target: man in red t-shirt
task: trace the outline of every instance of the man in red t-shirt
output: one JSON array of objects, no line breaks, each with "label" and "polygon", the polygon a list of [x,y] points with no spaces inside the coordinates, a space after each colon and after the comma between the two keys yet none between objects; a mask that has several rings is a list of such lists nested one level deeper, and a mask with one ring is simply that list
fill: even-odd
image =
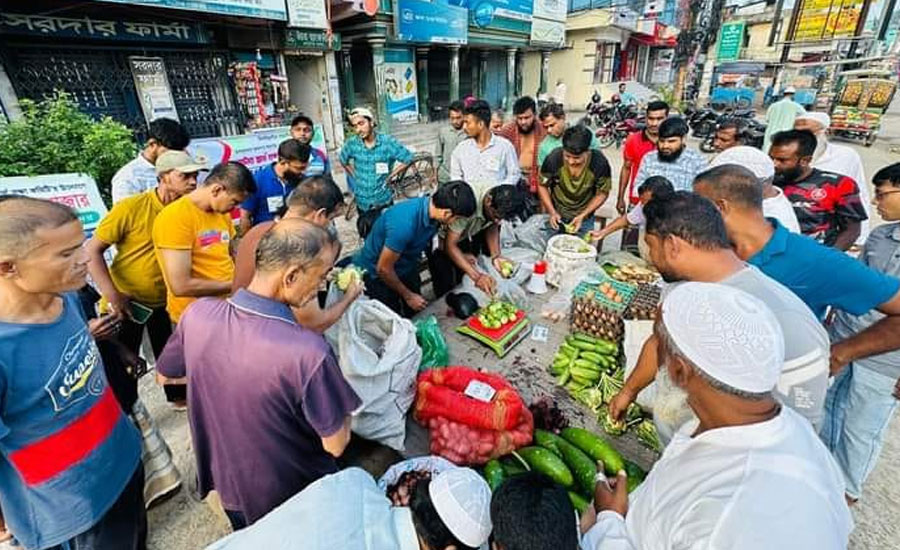
[{"label": "man in red t-shirt", "polygon": [[773,159],[775,170],[774,184],[782,189],[784,194],[794,208],[802,233],[826,245],[845,251],[852,246],[860,234],[861,222],[868,218],[860,197],[859,188],[852,178],[830,172],[821,171],[812,167],[812,160],[817,141],[813,133],[805,130],[787,130],[773,135],[769,155]]},{"label": "man in red t-shirt", "polygon": [[[646,154],[656,149],[659,126],[669,115],[669,105],[662,101],[653,101],[648,104],[646,112],[646,128],[642,131],[631,134],[625,141],[623,151],[623,165],[621,171],[618,191],[617,208],[620,215],[624,215],[628,205],[635,205],[639,203],[639,198],[633,186],[641,161]],[[628,189],[628,202],[625,201],[625,194]]]}]

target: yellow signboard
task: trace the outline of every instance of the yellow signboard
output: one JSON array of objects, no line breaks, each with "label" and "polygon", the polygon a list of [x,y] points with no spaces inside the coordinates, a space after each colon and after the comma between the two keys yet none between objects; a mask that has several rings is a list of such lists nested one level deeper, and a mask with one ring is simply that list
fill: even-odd
[{"label": "yellow signboard", "polygon": [[796,27],[792,39],[798,42],[851,37],[855,35],[860,24],[860,20],[863,8],[867,0],[800,0],[799,11]]}]

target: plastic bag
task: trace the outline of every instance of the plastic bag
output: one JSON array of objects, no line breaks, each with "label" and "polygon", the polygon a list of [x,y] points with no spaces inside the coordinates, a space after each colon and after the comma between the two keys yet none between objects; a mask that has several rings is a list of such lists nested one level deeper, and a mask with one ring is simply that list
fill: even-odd
[{"label": "plastic bag", "polygon": [[555,320],[568,317],[571,309],[572,299],[572,294],[579,283],[585,280],[590,280],[600,276],[601,268],[595,264],[589,265],[582,265],[560,275],[558,292],[554,295],[542,306],[541,315],[546,318],[550,318]]},{"label": "plastic bag", "polygon": [[500,229],[500,240],[501,248],[505,254],[508,248],[523,248],[531,250],[543,255],[546,249],[548,237],[545,229],[549,220],[549,216],[545,214],[539,214],[530,217],[526,221],[518,223],[504,222]]},{"label": "plastic bag", "polygon": [[425,471],[430,472],[433,476],[457,467],[455,465],[444,458],[439,456],[421,456],[411,458],[392,465],[388,469],[377,482],[379,488],[383,491],[387,491],[388,486],[395,484],[399,479],[402,474],[412,471]]},{"label": "plastic bag", "polygon": [[335,350],[344,376],[363,401],[362,409],[352,419],[352,429],[357,434],[400,451],[404,449],[406,426],[406,413],[415,399],[415,383],[422,352],[416,340],[416,330],[412,322],[402,318],[379,301],[361,297],[348,307],[341,320],[326,333],[336,341]]},{"label": "plastic bag", "polygon": [[447,365],[449,361],[449,355],[447,345],[435,316],[432,315],[427,318],[416,322],[416,338],[418,343],[422,350],[422,359],[419,365],[419,372],[436,367],[443,367]]},{"label": "plastic bag", "polygon": [[[508,302],[526,311],[531,311],[531,302],[521,284],[530,277],[530,270],[520,269],[509,279],[504,279],[493,266],[492,261],[486,256],[480,256],[477,261],[477,266],[480,271],[489,275],[497,282],[493,299]],[[461,283],[454,292],[465,292],[471,294],[482,308],[491,301],[491,297],[476,287],[474,282],[469,276],[464,276]]]}]

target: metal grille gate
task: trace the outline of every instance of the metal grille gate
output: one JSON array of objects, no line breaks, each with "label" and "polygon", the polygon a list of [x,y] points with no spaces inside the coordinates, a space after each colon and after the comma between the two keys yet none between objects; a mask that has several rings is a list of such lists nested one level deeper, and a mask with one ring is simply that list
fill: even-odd
[{"label": "metal grille gate", "polygon": [[135,50],[83,47],[46,46],[7,42],[0,50],[7,73],[19,97],[39,100],[59,89],[71,93],[81,109],[94,117],[109,116],[131,128],[140,143],[146,138],[147,128],[135,89],[127,58],[132,55],[160,57],[165,60],[167,75],[180,120],[193,138],[238,134],[244,131],[244,120],[235,100],[233,88],[227,76],[228,55],[223,52],[180,50]]}]

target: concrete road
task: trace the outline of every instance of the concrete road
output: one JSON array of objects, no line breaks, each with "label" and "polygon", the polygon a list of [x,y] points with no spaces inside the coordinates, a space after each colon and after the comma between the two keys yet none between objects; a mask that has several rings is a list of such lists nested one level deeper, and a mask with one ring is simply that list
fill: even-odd
[{"label": "concrete road", "polygon": [[[229,532],[227,522],[213,512],[212,508],[191,498],[189,488],[194,470],[186,415],[167,408],[160,391],[148,376],[141,382],[141,396],[176,455],[176,461],[185,478],[185,485],[179,493],[149,511],[149,549],[154,550],[188,550],[201,548]],[[857,550],[900,548],[900,484],[896,483],[900,476],[900,419],[895,417],[889,428],[887,440],[882,456],[866,487],[862,499],[853,511],[856,522],[856,529],[852,536],[850,548]],[[900,115],[894,115],[886,127],[884,138],[870,148],[854,145],[864,159],[867,175],[871,176],[876,170],[890,163],[900,162],[900,152],[890,152],[891,145],[900,143]],[[352,224],[342,223],[339,228],[346,248],[358,246]],[[613,148],[605,151],[616,175],[621,165],[620,152]],[[612,215],[615,200],[610,200],[604,208]],[[297,549],[302,548],[302,542],[298,541]]]}]

